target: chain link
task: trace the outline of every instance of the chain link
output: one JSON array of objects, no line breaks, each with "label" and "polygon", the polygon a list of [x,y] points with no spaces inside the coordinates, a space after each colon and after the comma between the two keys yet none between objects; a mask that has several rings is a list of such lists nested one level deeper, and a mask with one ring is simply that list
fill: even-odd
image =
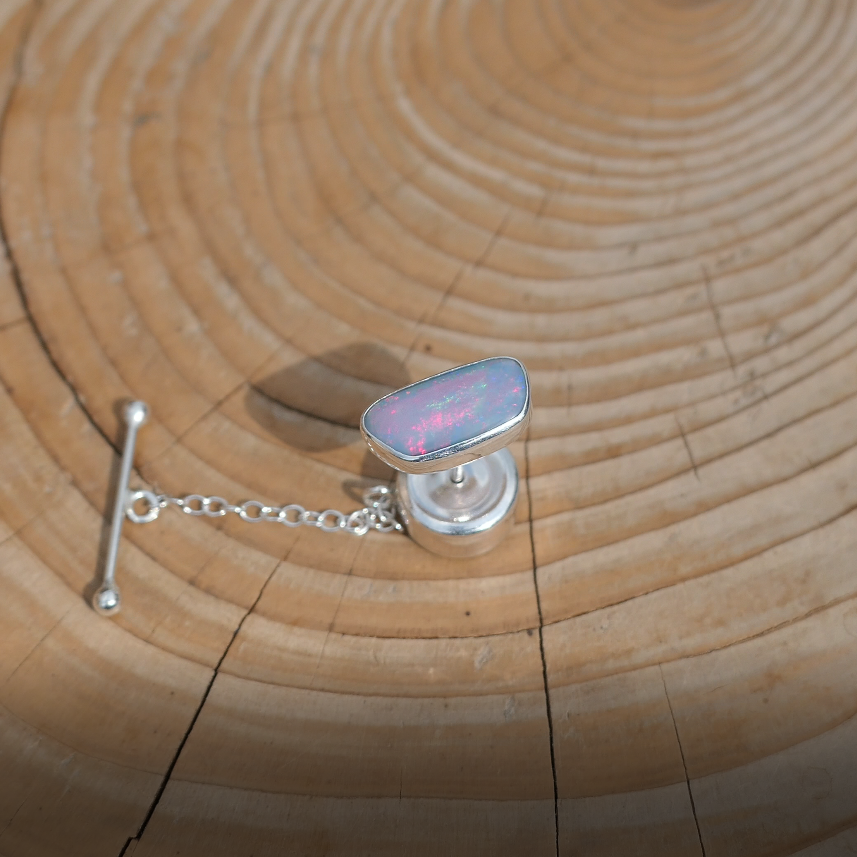
[{"label": "chain link", "polygon": [[[297,504],[269,506],[257,500],[247,500],[237,506],[220,497],[191,494],[178,498],[141,489],[128,494],[125,514],[133,523],[148,523],[157,519],[162,509],[172,505],[177,506],[183,513],[193,516],[222,517],[233,512],[246,522],[255,523],[264,521],[280,523],[288,527],[313,526],[325,532],[343,531],[361,536],[372,530],[383,532],[403,532],[403,527],[396,519],[395,495],[388,486],[377,485],[363,493],[364,508],[348,514],[336,510],[310,511]],[[144,511],[136,511],[139,505]]]}]

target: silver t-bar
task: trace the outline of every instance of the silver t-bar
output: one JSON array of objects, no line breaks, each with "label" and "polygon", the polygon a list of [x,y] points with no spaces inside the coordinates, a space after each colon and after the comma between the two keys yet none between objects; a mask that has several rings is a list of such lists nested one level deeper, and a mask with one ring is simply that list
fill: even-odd
[{"label": "silver t-bar", "polygon": [[132,467],[138,429],[147,422],[149,414],[147,405],[141,401],[132,401],[124,409],[123,414],[127,427],[119,477],[113,509],[110,535],[102,582],[92,600],[93,608],[100,614],[109,616],[117,613],[121,607],[120,593],[115,581],[117,556],[128,499],[128,484]]}]

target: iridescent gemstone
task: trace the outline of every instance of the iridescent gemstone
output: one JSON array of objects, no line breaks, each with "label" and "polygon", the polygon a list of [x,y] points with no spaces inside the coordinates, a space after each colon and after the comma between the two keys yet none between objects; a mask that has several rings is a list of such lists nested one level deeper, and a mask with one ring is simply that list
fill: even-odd
[{"label": "iridescent gemstone", "polygon": [[498,356],[456,368],[406,387],[379,400],[366,411],[363,417],[364,430],[398,455],[406,459],[430,455],[464,443],[474,442],[522,416],[528,407],[528,383],[525,369],[516,359]]}]

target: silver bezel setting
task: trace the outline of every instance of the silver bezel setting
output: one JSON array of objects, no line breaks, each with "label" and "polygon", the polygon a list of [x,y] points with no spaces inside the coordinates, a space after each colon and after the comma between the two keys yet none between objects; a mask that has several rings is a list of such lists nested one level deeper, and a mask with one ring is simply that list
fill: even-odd
[{"label": "silver bezel setting", "polygon": [[514,360],[522,370],[526,386],[525,401],[519,414],[512,419],[476,437],[424,455],[410,456],[397,452],[368,431],[365,424],[365,416],[373,406],[387,397],[381,397],[366,409],[361,417],[360,427],[362,436],[373,453],[388,465],[401,472],[415,474],[429,473],[449,469],[481,458],[501,449],[518,438],[528,426],[531,414],[531,400],[528,374],[523,364],[514,357],[498,356],[458,366],[408,385],[395,392],[402,392],[424,382],[479,364],[501,359]]}]

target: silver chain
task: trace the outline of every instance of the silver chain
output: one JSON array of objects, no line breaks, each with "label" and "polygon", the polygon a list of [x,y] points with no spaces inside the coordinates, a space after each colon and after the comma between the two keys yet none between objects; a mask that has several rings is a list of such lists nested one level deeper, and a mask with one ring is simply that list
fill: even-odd
[{"label": "silver chain", "polygon": [[[177,506],[184,513],[192,516],[223,517],[230,513],[237,514],[242,520],[252,523],[264,521],[283,524],[288,527],[311,526],[326,532],[344,531],[361,537],[371,530],[383,532],[403,532],[403,527],[396,519],[395,495],[388,486],[380,485],[368,489],[363,496],[365,507],[349,514],[330,509],[319,512],[308,510],[300,505],[269,506],[257,500],[248,500],[238,505],[231,504],[222,497],[191,494],[178,498],[141,489],[128,494],[125,514],[133,523],[148,523],[157,519],[162,509],[172,505]],[[137,505],[145,506],[145,511],[137,512]]]}]

